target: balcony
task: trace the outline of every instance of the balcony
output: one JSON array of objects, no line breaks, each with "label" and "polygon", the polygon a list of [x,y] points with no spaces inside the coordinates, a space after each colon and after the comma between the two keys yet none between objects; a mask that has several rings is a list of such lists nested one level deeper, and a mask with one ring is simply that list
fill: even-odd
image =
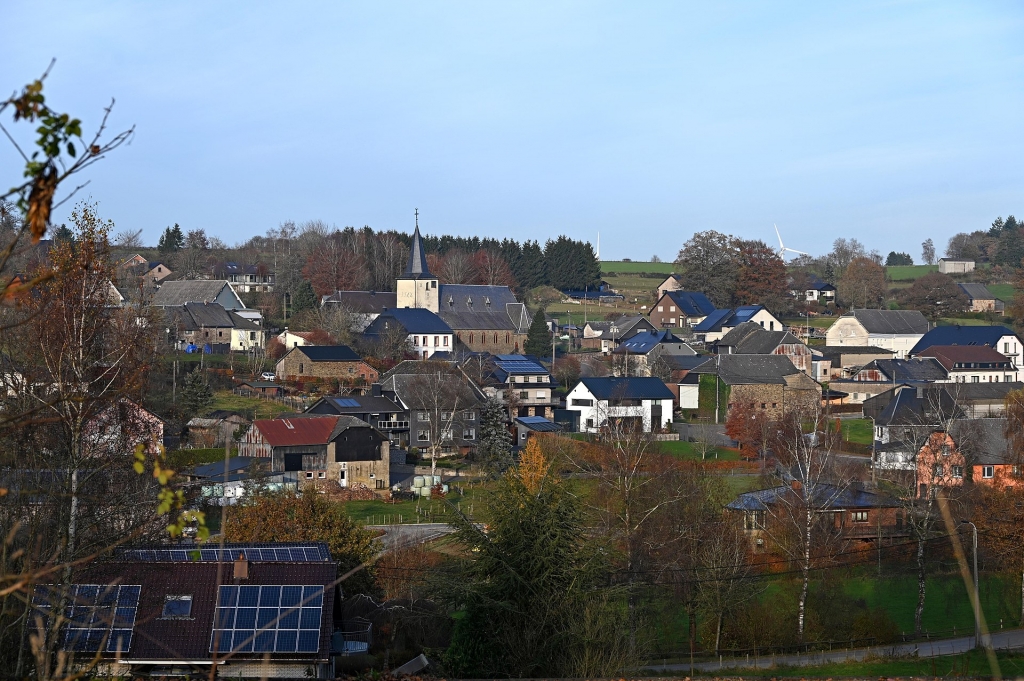
[{"label": "balcony", "polygon": [[383,430],[395,430],[408,429],[410,425],[410,421],[377,421],[377,428]]}]

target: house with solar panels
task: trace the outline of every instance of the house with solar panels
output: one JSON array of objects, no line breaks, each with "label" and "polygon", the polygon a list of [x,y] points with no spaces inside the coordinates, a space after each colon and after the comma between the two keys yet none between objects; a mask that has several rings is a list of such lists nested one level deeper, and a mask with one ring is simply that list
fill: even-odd
[{"label": "house with solar panels", "polygon": [[725,336],[729,331],[746,322],[753,322],[770,331],[779,331],[784,330],[783,324],[762,305],[749,305],[738,307],[734,309],[724,309],[716,310],[708,315],[705,319],[693,327],[694,334],[700,339],[707,343],[719,340]]},{"label": "house with solar panels", "polygon": [[651,323],[658,328],[681,328],[693,326],[701,322],[716,309],[713,303],[701,292],[673,290],[662,293],[657,301],[652,305],[649,315]]},{"label": "house with solar panels", "polygon": [[[495,398],[506,404],[516,403],[516,416],[535,416],[554,418],[554,408],[558,406],[558,400],[554,393],[557,383],[546,368],[535,357],[520,355],[495,355],[482,360],[481,375],[479,383],[485,395]],[[466,364],[476,364],[475,358]]]},{"label": "house with solar panels", "polygon": [[[91,674],[129,677],[208,675],[214,667],[219,678],[333,678],[335,657],[369,651],[372,627],[367,621],[342,621],[338,569],[324,543],[277,543],[265,544],[186,545],[143,547],[122,550],[110,560],[81,567],[70,585],[41,584],[34,587],[31,603],[46,636],[57,636],[56,647],[72,656],[71,669],[100,662]],[[63,603],[64,616],[56,615]]]}]

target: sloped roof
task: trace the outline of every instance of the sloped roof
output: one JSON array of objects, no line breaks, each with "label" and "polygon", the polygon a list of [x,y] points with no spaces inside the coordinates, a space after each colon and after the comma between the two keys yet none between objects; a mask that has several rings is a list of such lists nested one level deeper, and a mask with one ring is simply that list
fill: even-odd
[{"label": "sloped roof", "polygon": [[347,345],[336,345],[334,346],[299,346],[289,350],[289,353],[294,352],[300,352],[314,362],[323,361],[335,362],[348,361],[359,361],[363,358]]},{"label": "sloped roof", "polygon": [[181,280],[169,281],[165,280],[154,295],[151,304],[158,307],[175,306],[181,306],[188,303],[214,302],[226,287],[237,302],[240,309],[245,307],[227,281],[219,280]]},{"label": "sloped roof", "polygon": [[926,382],[945,381],[948,377],[948,370],[936,359],[932,357],[919,357],[907,359],[879,359],[873,360],[864,366],[861,371],[876,369],[882,373],[889,381]]},{"label": "sloped roof", "polygon": [[954,345],[965,346],[976,346],[983,345],[995,348],[1001,337],[1008,336],[1015,336],[1014,332],[1005,326],[999,325],[971,326],[965,325],[952,325],[948,326],[938,326],[928,331],[915,345],[909,353],[915,355],[932,346],[950,346]]},{"label": "sloped roof", "polygon": [[561,425],[553,422],[541,416],[527,416],[523,417],[518,417],[514,420],[533,431],[538,432],[558,432],[562,430]]},{"label": "sloped roof", "polygon": [[425,253],[422,243],[420,232],[417,224],[415,228],[411,243],[408,263],[405,271],[402,277],[408,279],[433,278],[433,276],[429,271]]},{"label": "sloped roof", "polygon": [[454,330],[476,330],[526,332],[530,324],[531,320],[523,304],[518,302],[508,286],[442,284],[439,288],[439,316]]},{"label": "sloped roof", "polygon": [[979,419],[968,419],[954,422],[950,429],[950,434],[957,446],[974,465],[993,465],[1022,463],[1012,454],[1009,441],[1006,435],[1007,418],[981,418]]},{"label": "sloped roof", "polygon": [[[356,395],[336,395],[322,397],[319,402],[323,403],[340,415],[363,413],[390,413],[402,410],[394,402],[384,396]],[[309,406],[311,410],[317,404]]]},{"label": "sloped roof", "polygon": [[527,374],[532,375],[541,374],[546,375],[550,372],[535,358],[521,354],[519,355],[496,355],[492,360],[496,367],[500,369],[506,374]]},{"label": "sloped roof", "polygon": [[694,327],[694,331],[699,333],[716,332],[726,328],[732,328],[749,321],[759,312],[765,309],[762,305],[748,305],[732,309],[716,310]]},{"label": "sloped roof", "polygon": [[969,345],[965,346],[953,345],[942,346],[936,345],[928,348],[919,353],[920,358],[932,357],[936,359],[948,370],[954,369],[957,364],[967,364],[973,368],[977,365],[984,365],[975,368],[997,368],[1010,366],[1010,360],[1004,355],[986,345]]},{"label": "sloped roof", "polygon": [[680,311],[689,316],[705,316],[715,311],[715,307],[704,293],[698,292],[677,290],[666,292],[666,295],[676,304]]},{"label": "sloped roof", "polygon": [[[900,502],[892,497],[868,491],[857,485],[841,487],[823,482],[814,486],[812,493],[812,505],[817,509],[836,510],[863,508],[890,508],[899,506]],[[753,511],[764,511],[777,504],[791,501],[796,494],[790,486],[779,486],[771,488],[748,492],[740,495],[726,506],[730,510]]]},{"label": "sloped roof", "polygon": [[718,309],[711,313],[703,320],[692,328],[696,332],[701,333],[721,330],[723,322],[729,318],[732,314],[732,309]]},{"label": "sloped roof", "polygon": [[322,299],[322,304],[339,304],[351,312],[365,314],[379,314],[383,308],[397,308],[397,294],[393,292],[365,291],[338,291]]},{"label": "sloped roof", "polygon": [[323,445],[327,444],[340,416],[305,416],[300,418],[263,419],[254,421],[253,425],[271,446],[286,446]]},{"label": "sloped roof", "polygon": [[882,310],[860,309],[849,312],[848,316],[854,317],[871,334],[891,334],[902,335],[925,334],[929,329],[929,322],[919,310]]},{"label": "sloped roof", "polygon": [[[663,344],[684,343],[667,329],[665,330],[641,332],[622,341],[620,345],[612,351],[616,354],[639,354],[646,355],[656,348]],[[692,354],[697,354],[690,349]]]},{"label": "sloped roof", "polygon": [[718,373],[722,381],[729,385],[786,384],[785,377],[801,373],[785,355],[720,355],[716,358],[712,358],[694,369],[694,373]]},{"label": "sloped roof", "polygon": [[995,300],[995,296],[989,291],[985,285],[977,283],[958,283],[958,286],[970,300]]},{"label": "sloped roof", "polygon": [[604,400],[613,399],[673,399],[674,395],[662,381],[655,377],[584,377],[579,380],[596,398]]},{"label": "sloped roof", "polygon": [[439,316],[428,309],[416,308],[391,308],[382,310],[380,314],[365,330],[364,334],[370,336],[379,335],[393,324],[397,324],[409,334],[452,334],[452,328]]},{"label": "sloped roof", "polygon": [[781,345],[803,345],[803,343],[788,331],[768,331],[755,322],[745,322],[732,329],[714,345],[719,346],[730,346],[735,348],[734,354],[770,354]]}]

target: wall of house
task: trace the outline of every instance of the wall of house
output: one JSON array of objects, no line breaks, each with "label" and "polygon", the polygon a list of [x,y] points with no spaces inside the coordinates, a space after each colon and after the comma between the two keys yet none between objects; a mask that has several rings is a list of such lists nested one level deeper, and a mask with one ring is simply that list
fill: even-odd
[{"label": "wall of house", "polygon": [[793,364],[795,368],[804,373],[810,375],[812,368],[812,356],[810,350],[806,345],[801,343],[797,344],[784,344],[777,347],[772,354],[782,355],[786,356]]},{"label": "wall of house", "polygon": [[938,271],[942,273],[964,273],[974,271],[976,265],[975,261],[962,261],[954,260],[950,261],[944,260],[940,260],[938,264]]},{"label": "wall of house", "polygon": [[[1015,487],[1024,483],[1020,475],[1021,467],[1008,464],[975,464],[972,468],[972,481],[977,484],[1001,487]],[[988,472],[992,475],[987,476]]]},{"label": "wall of house", "polygon": [[994,369],[980,368],[963,368],[955,367],[950,372],[950,378],[952,382],[963,383],[1013,382],[1018,381],[1018,373],[1016,368],[1010,367]]},{"label": "wall of house", "polygon": [[258,430],[257,426],[253,425],[248,430],[238,444],[238,456],[249,457],[270,458],[272,454],[272,448],[266,441]]},{"label": "wall of house", "polygon": [[508,331],[459,329],[456,333],[457,340],[474,352],[487,352],[491,354],[520,354],[525,347],[527,334]]},{"label": "wall of house", "polygon": [[265,347],[266,332],[262,329],[258,330],[250,329],[233,329],[231,337],[231,347],[233,351],[246,352],[259,348]]},{"label": "wall of house", "polygon": [[390,443],[385,439],[380,438],[374,430],[367,428],[350,428],[343,432],[339,439],[347,436],[348,440],[336,440],[328,445],[327,479],[339,482],[344,487],[361,487],[384,490],[390,488]]},{"label": "wall of house", "polygon": [[436,352],[445,352],[454,350],[454,334],[432,334],[428,335],[418,334],[409,334],[409,342],[417,357],[428,359]]},{"label": "wall of house", "polygon": [[921,499],[927,496],[933,487],[959,487],[964,484],[965,468],[965,459],[950,436],[942,431],[930,434],[928,441],[919,450],[916,457],[917,495]]},{"label": "wall of house", "polygon": [[276,364],[276,375],[287,380],[293,380],[305,378],[336,379],[346,382],[361,382],[372,383],[378,379],[378,372],[363,361],[325,362],[313,362],[301,352],[301,349],[291,351]]},{"label": "wall of house", "polygon": [[653,426],[660,429],[668,427],[673,417],[673,399],[643,400],[636,406],[610,406],[608,401],[596,400],[583,383],[579,383],[567,396],[566,409],[580,412],[580,432],[597,433],[609,419],[620,418],[642,418],[644,432],[652,432],[652,406],[661,405],[662,413],[661,421]]},{"label": "wall of house", "polygon": [[688,322],[686,317],[683,311],[679,309],[675,302],[670,297],[662,297],[652,306],[649,316],[649,320],[652,326],[659,329],[664,328],[682,328],[686,326]]},{"label": "wall of house", "polygon": [[756,384],[752,385],[732,385],[728,403],[730,410],[734,405],[745,404],[766,414],[769,419],[780,419],[783,415],[797,411],[812,411],[820,407],[820,388],[816,390],[808,387],[794,387],[777,384]]},{"label": "wall of house", "polygon": [[904,359],[908,357],[910,351],[922,338],[924,334],[909,334],[905,335],[895,334],[870,334],[867,345],[886,349],[892,351],[897,358]]}]

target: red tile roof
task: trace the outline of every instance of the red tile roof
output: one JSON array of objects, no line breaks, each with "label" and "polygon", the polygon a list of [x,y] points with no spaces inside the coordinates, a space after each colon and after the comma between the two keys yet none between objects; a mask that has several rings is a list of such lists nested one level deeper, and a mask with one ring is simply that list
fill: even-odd
[{"label": "red tile roof", "polygon": [[947,346],[932,346],[917,354],[921,356],[934,357],[948,369],[953,368],[954,364],[970,363],[995,364],[1010,362],[1007,357],[987,345],[949,345]]},{"label": "red tile roof", "polygon": [[257,420],[252,423],[270,446],[287,446],[322,445],[327,444],[331,434],[339,420],[339,416],[324,416],[312,417],[305,416],[296,418],[281,418],[269,420]]}]

